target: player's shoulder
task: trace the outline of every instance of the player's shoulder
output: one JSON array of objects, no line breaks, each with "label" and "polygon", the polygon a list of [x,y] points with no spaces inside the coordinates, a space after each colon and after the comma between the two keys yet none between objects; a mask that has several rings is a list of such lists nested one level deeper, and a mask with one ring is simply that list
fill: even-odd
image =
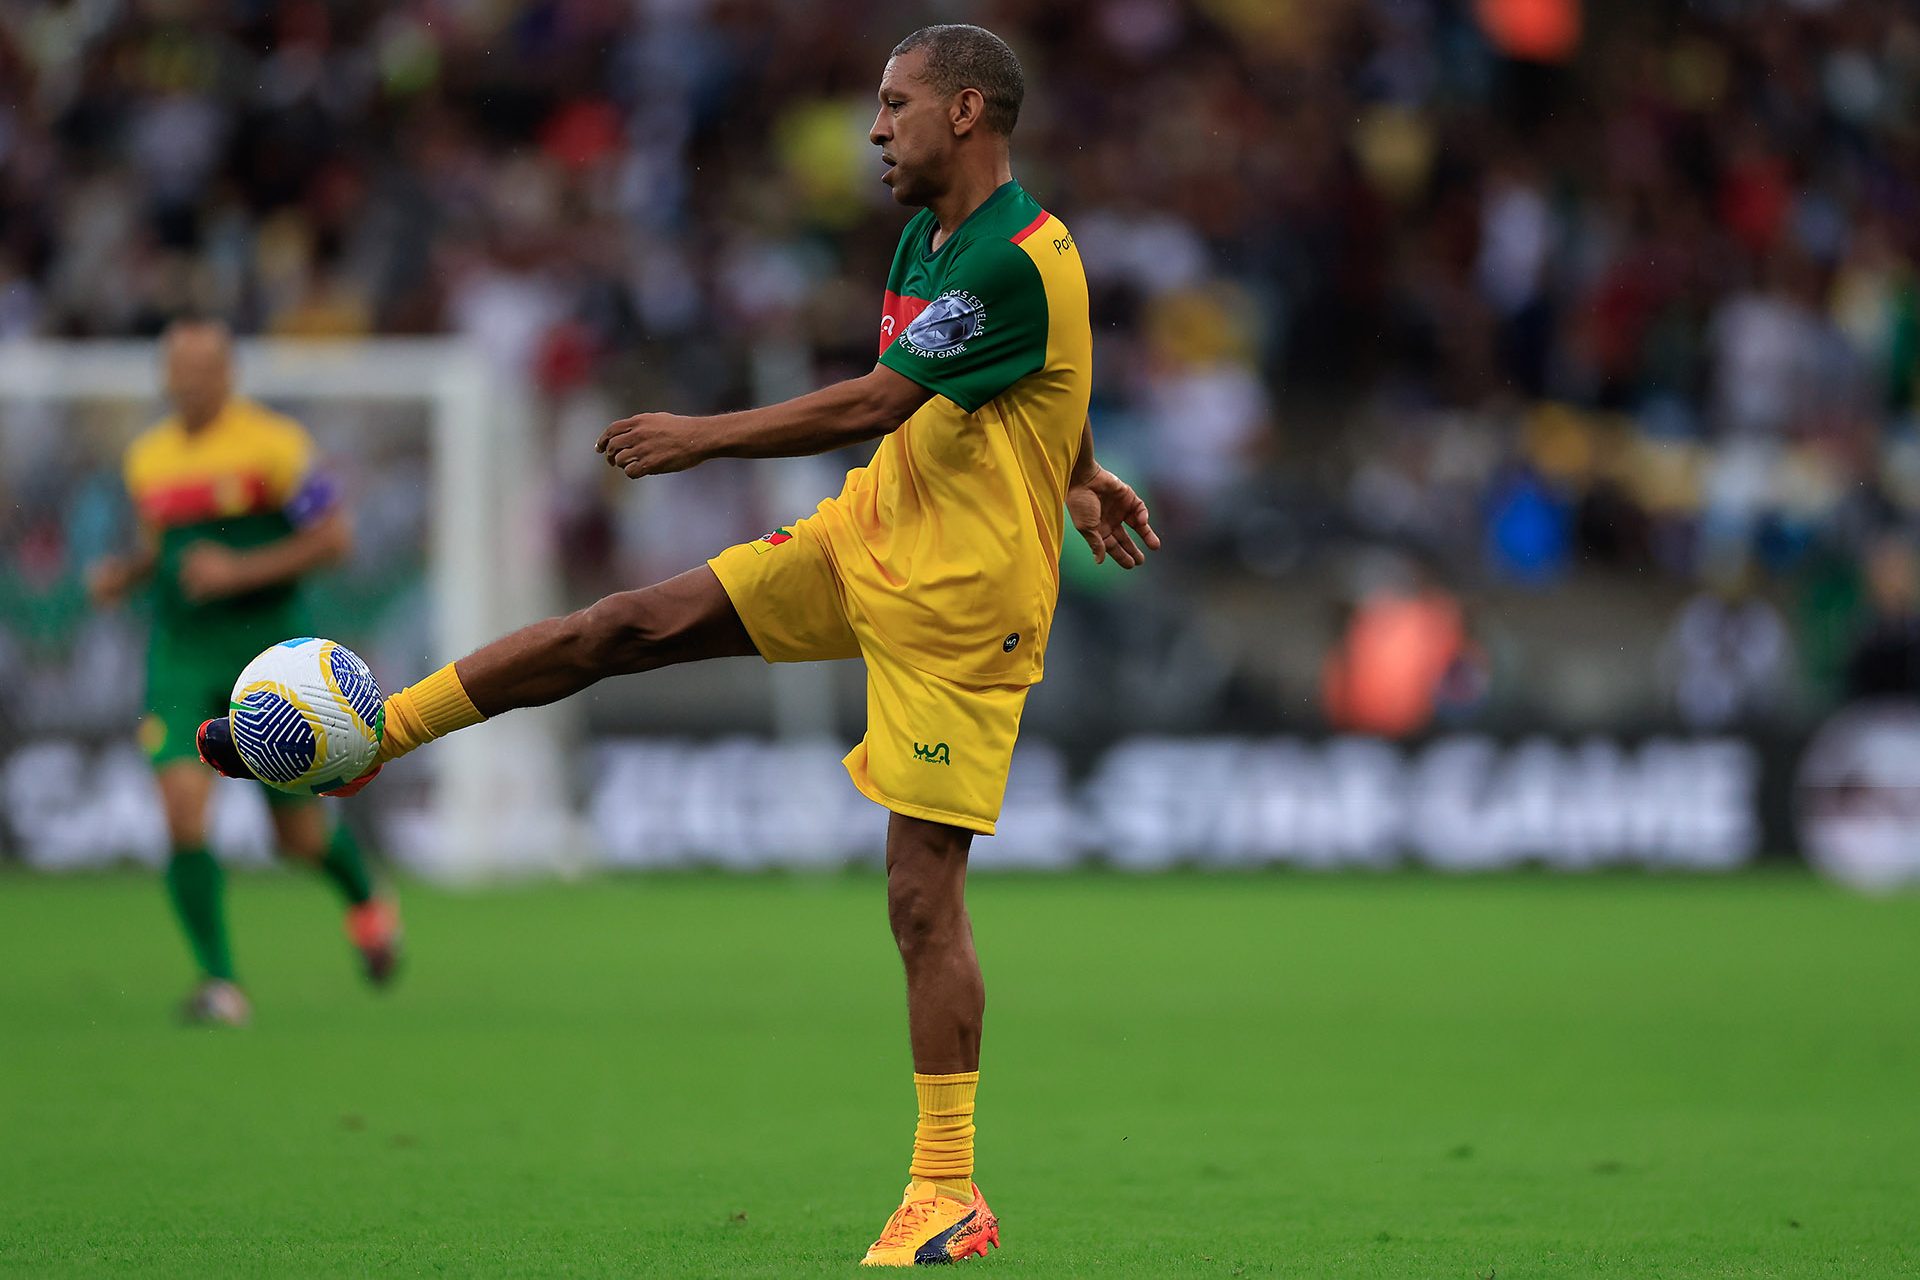
[{"label": "player's shoulder", "polygon": [[1063,251],[1071,242],[1065,234],[1065,223],[1057,214],[1043,206],[1039,199],[1017,183],[1011,183],[1006,193],[1006,199],[998,202],[986,227],[982,229],[996,239],[1031,252],[1033,246],[1046,244],[1050,239],[1064,239],[1056,251]]},{"label": "player's shoulder", "polygon": [[128,457],[147,454],[167,447],[170,442],[177,441],[182,434],[178,419],[172,415],[168,415],[139,430],[127,444],[125,452]]},{"label": "player's shoulder", "polygon": [[310,438],[307,429],[298,419],[249,398],[236,397],[227,408],[236,425],[249,432],[291,443],[304,443]]},{"label": "player's shoulder", "polygon": [[982,235],[969,238],[966,242],[954,245],[950,267],[974,270],[1006,270],[1019,268],[1027,259],[1027,255],[1020,246],[1008,237]]},{"label": "player's shoulder", "polygon": [[1030,295],[1037,298],[1044,294],[1043,266],[1012,235],[988,232],[971,236],[964,242],[955,244],[945,272],[945,285],[988,297],[1008,298]]},{"label": "player's shoulder", "polygon": [[1017,184],[1007,192],[1007,198],[996,203],[984,225],[962,247],[962,257],[971,258],[974,270],[995,270],[1030,277],[1035,270],[1044,275],[1065,264],[1077,265],[1077,248],[1065,223]]},{"label": "player's shoulder", "polygon": [[1032,220],[1010,239],[1009,244],[1018,248],[1044,269],[1053,264],[1067,264],[1078,265],[1078,248],[1070,228],[1057,214],[1041,209]]},{"label": "player's shoulder", "polygon": [[123,467],[130,475],[157,466],[163,467],[186,446],[185,432],[176,416],[169,415],[152,423],[135,434],[123,451]]},{"label": "player's shoulder", "polygon": [[264,461],[277,473],[284,475],[289,483],[307,468],[315,452],[315,445],[306,427],[296,419],[252,400],[237,398],[228,407],[231,425],[227,438],[232,449],[242,456]]}]

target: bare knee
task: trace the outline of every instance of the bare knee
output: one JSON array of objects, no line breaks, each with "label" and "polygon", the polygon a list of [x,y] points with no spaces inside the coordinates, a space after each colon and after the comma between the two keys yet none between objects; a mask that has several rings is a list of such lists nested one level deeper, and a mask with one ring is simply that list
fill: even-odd
[{"label": "bare knee", "polygon": [[729,598],[710,569],[704,566],[646,588],[610,595],[561,620],[568,642],[565,647],[584,675],[594,678],[652,670],[677,663],[715,657],[751,655],[756,651]]},{"label": "bare knee", "polygon": [[672,636],[672,628],[664,613],[650,597],[652,588],[609,595],[562,619],[568,641],[566,652],[582,674],[597,677],[641,671],[660,664],[657,660]]},{"label": "bare knee", "polygon": [[275,828],[277,849],[283,856],[305,863],[319,863],[324,859],[328,833],[324,814],[317,803],[273,809],[272,815]]},{"label": "bare knee", "polygon": [[910,962],[937,953],[952,945],[960,936],[964,912],[959,895],[925,878],[895,873],[888,880],[888,919],[896,944],[903,958]]},{"label": "bare knee", "polygon": [[195,848],[205,843],[206,836],[206,809],[211,794],[213,775],[202,766],[195,762],[173,764],[161,770],[158,780],[170,842],[175,849]]},{"label": "bare knee", "polygon": [[899,950],[908,963],[961,944],[968,934],[963,892],[969,834],[935,824],[917,823],[909,825],[896,817],[890,837],[887,885],[889,922]]}]

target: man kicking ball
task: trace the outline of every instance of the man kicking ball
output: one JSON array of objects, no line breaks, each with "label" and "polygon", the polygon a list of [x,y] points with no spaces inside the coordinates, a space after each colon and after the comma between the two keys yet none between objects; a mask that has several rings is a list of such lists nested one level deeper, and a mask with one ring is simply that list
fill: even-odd
[{"label": "man kicking ball", "polygon": [[[963,895],[971,836],[994,831],[1028,687],[1039,680],[1055,601],[1065,511],[1096,557],[1131,569],[1158,543],[1135,491],[1097,463],[1087,418],[1092,345],[1085,278],[1071,233],[1012,179],[1008,146],[1025,90],[1020,63],[1001,39],[978,27],[946,24],[915,31],[891,52],[870,134],[896,201],[920,209],[904,228],[887,282],[875,368],[865,375],[771,407],[696,419],[648,412],[612,424],[597,448],[630,478],[681,471],[712,458],[811,455],[880,437],[874,456],[810,516],[662,583],[522,628],[389,698],[382,760],[512,709],[552,703],[608,678],[708,658],[757,654],[769,663],[864,658],[868,674],[866,735],[844,761],[855,787],[891,812],[886,849],[888,916],[904,964],[919,1116],[906,1195],[863,1260],[870,1265],[938,1264],[987,1252],[999,1228],[971,1176],[984,992]],[[223,718],[202,726],[202,754],[221,771],[244,774]]]}]

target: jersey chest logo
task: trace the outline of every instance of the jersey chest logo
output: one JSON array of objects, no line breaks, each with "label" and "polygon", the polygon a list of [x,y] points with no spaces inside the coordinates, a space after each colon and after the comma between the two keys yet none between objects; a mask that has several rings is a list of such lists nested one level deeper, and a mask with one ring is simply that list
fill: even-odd
[{"label": "jersey chest logo", "polygon": [[928,300],[901,296],[889,290],[885,294],[879,334],[877,351],[882,352],[930,305]]}]

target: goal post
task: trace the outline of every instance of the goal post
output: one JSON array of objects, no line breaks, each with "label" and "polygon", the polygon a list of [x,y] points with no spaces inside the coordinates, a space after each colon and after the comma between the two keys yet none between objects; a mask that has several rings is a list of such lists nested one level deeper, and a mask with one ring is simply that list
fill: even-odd
[{"label": "goal post", "polygon": [[[365,341],[246,340],[236,344],[239,392],[275,407],[415,404],[426,420],[429,481],[419,500],[430,510],[424,551],[431,612],[429,664],[445,662],[510,629],[553,612],[559,605],[558,576],[530,395],[524,383],[500,373],[475,346],[456,338],[394,338]],[[561,868],[572,858],[591,859],[590,832],[576,817],[563,767],[567,712],[563,707],[521,712],[438,745],[430,752],[431,800],[417,820],[393,824],[394,852],[423,873],[454,879]],[[118,401],[150,406],[159,415],[157,348],[150,340],[0,342],[0,419],[30,404]]]}]

